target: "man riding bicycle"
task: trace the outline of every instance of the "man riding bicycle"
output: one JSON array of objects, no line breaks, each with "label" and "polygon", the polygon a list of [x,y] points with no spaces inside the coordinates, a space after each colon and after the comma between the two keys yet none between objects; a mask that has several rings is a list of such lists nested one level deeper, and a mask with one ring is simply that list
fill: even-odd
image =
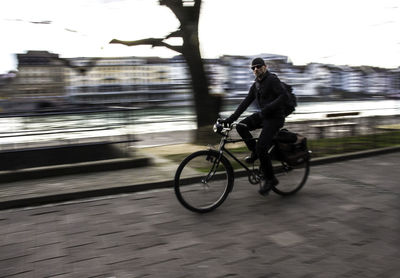
[{"label": "man riding bicycle", "polygon": [[[236,126],[238,133],[245,141],[246,145],[252,154],[245,159],[247,163],[254,163],[258,158],[260,161],[260,168],[263,173],[264,179],[262,182],[259,192],[262,195],[267,195],[272,187],[279,183],[274,174],[272,163],[267,151],[271,147],[274,136],[284,124],[285,120],[284,105],[288,97],[287,92],[276,75],[269,72],[263,58],[255,58],[251,64],[251,68],[256,78],[249,91],[247,96],[243,100],[232,115],[220,122],[230,125],[239,118],[239,117],[249,106],[256,99],[261,111],[253,114],[240,121],[241,124]],[[250,131],[262,128],[258,141],[255,140]]]}]

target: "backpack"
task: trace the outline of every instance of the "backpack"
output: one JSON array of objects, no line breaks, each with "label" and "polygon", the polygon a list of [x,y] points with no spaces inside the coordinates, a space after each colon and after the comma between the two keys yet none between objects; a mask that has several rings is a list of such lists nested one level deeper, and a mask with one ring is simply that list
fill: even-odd
[{"label": "backpack", "polygon": [[295,110],[296,105],[297,107],[297,98],[295,94],[293,92],[293,87],[290,85],[286,83],[281,81],[281,83],[286,91],[288,95],[288,98],[285,104],[284,110],[285,116],[286,117],[293,113]]},{"label": "backpack", "polygon": [[[290,85],[282,81],[280,81],[283,87],[287,93],[288,97],[288,98],[285,103],[284,111],[285,117],[289,116],[291,114],[295,111],[295,107],[297,106],[297,98],[295,94],[293,92],[293,87]],[[277,77],[276,74],[271,73],[276,77]]]}]

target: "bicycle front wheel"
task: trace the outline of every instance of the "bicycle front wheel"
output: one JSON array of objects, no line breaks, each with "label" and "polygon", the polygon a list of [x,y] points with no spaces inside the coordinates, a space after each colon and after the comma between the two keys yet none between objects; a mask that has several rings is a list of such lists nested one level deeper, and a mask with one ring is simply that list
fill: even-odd
[{"label": "bicycle front wheel", "polygon": [[183,160],[176,171],[174,189],[178,200],[184,207],[192,211],[202,213],[212,211],[223,203],[232,189],[234,178],[232,166],[228,160],[217,152],[213,150],[206,150],[193,153]]},{"label": "bicycle front wheel", "polygon": [[272,187],[272,190],[276,193],[283,196],[292,195],[296,193],[303,187],[307,180],[309,174],[310,168],[309,160],[307,160],[302,163],[295,166],[291,166],[284,162],[281,162],[281,165],[275,170],[276,176],[279,181],[278,185]]}]

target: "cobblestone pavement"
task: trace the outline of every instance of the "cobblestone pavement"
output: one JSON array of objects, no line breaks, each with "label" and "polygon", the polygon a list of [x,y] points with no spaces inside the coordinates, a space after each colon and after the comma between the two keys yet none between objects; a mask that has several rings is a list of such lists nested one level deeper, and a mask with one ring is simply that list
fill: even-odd
[{"label": "cobblestone pavement", "polygon": [[400,152],[379,156],[352,160],[313,167],[307,184],[295,197],[283,198],[274,194],[264,197],[258,195],[256,187],[249,185],[246,179],[236,179],[234,190],[223,205],[212,213],[201,215],[187,211],[178,203],[171,189],[157,190],[27,208],[0,211],[0,277],[78,277],[122,278],[129,277],[298,277],[307,278],[318,277],[400,277]]}]

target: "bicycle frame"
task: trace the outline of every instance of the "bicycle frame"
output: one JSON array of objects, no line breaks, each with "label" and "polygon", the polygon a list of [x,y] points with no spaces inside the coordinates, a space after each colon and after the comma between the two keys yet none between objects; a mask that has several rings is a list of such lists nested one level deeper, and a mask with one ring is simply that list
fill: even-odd
[{"label": "bicycle frame", "polygon": [[252,170],[248,167],[233,154],[227,149],[225,147],[226,144],[231,143],[244,142],[244,140],[242,139],[232,139],[222,138],[221,141],[220,146],[218,151],[219,151],[221,155],[225,152],[226,153],[243,167],[248,173],[252,173]]},{"label": "bicycle frame", "polygon": [[[245,140],[243,139],[229,139],[229,134],[231,130],[232,130],[234,125],[233,125],[229,128],[224,130],[224,132],[216,132],[223,136],[221,139],[218,151],[221,157],[225,151],[225,153],[226,153],[233,159],[237,162],[245,169],[249,176],[254,175],[254,170],[252,170],[241,161],[232,153],[227,149],[225,147],[226,144],[232,143],[245,142]],[[275,144],[274,143],[268,151],[268,153],[272,153],[271,152],[275,146]],[[258,140],[258,137],[253,139]],[[217,165],[220,162],[218,161]]]}]

